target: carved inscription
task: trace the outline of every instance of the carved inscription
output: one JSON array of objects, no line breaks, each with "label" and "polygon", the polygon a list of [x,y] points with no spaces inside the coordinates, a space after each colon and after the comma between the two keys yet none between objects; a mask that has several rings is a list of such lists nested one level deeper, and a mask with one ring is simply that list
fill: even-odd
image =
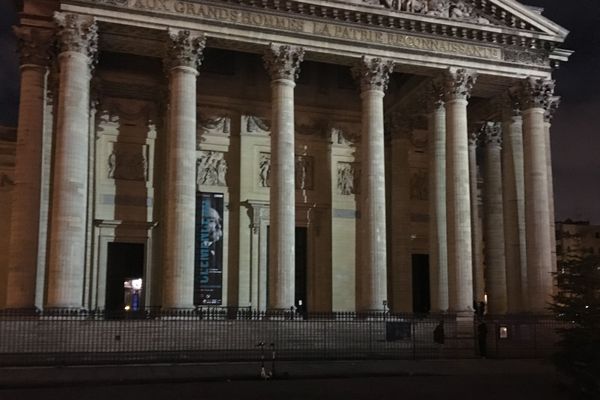
[{"label": "carved inscription", "polygon": [[[199,19],[260,28],[265,28],[339,39],[365,44],[376,44],[384,46],[410,49],[495,60],[503,60],[503,55],[500,48],[402,34],[380,30],[376,30],[353,27],[335,23],[327,23],[267,14],[178,0],[121,0],[109,4],[117,7],[143,11],[157,12],[192,17]],[[86,2],[107,4],[107,0],[79,0]]]}]

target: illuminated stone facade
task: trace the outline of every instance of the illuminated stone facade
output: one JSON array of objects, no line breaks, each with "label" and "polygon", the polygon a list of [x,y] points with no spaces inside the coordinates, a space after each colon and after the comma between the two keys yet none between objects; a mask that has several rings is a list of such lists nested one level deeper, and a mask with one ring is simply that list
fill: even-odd
[{"label": "illuminated stone facade", "polygon": [[571,53],[559,48],[568,32],[514,0],[344,1],[63,0],[59,1],[24,0],[17,34],[22,55],[20,115],[16,142],[3,138],[0,180],[3,224],[0,305],[5,308],[191,308],[197,306],[239,307],[263,310],[338,311],[452,312],[468,316],[487,293],[488,309],[492,313],[543,312],[552,288],[551,273],[555,264],[549,121],[557,105],[551,71]]}]

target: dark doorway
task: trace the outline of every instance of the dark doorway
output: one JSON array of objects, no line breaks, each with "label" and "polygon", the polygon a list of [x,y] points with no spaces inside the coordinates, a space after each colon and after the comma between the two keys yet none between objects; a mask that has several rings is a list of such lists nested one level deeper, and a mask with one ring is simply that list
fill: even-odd
[{"label": "dark doorway", "polygon": [[299,314],[306,318],[308,312],[307,293],[307,251],[308,231],[306,227],[296,227],[295,230],[295,305]]},{"label": "dark doorway", "polygon": [[143,285],[144,253],[145,248],[144,244],[136,243],[127,243],[114,242],[108,243],[107,254],[107,268],[105,309],[108,316],[116,316],[139,312],[142,310],[143,301],[142,296]]},{"label": "dark doorway", "polygon": [[430,285],[429,262],[429,256],[426,254],[412,254],[412,282],[413,304],[413,313],[424,314],[430,312]]}]

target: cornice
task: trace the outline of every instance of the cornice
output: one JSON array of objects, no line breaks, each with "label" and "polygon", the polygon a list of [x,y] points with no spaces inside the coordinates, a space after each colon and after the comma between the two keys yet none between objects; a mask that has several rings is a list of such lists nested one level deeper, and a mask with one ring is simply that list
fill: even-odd
[{"label": "cornice", "polygon": [[[564,41],[564,35],[540,31],[531,24],[513,16],[494,4],[494,0],[468,0],[473,4],[483,10],[488,10],[486,15],[495,16],[495,23],[483,24],[448,18],[390,10],[381,5],[359,4],[318,0],[185,0],[185,2],[217,6],[224,6],[268,12],[289,16],[295,16],[332,22],[347,23],[365,28],[376,28],[391,29],[398,33],[433,36],[442,39],[464,39],[472,43],[493,44],[511,47],[515,50],[542,50],[552,53],[558,44]],[[63,3],[80,4],[91,4],[102,7],[125,7],[133,0],[67,0]],[[528,13],[535,15],[532,10]]]}]

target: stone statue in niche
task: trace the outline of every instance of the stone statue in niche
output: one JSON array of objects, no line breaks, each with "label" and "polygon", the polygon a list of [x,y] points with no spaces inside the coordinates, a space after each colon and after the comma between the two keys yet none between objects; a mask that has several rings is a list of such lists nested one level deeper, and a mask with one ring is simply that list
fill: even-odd
[{"label": "stone statue in niche", "polygon": [[116,152],[114,149],[109,156],[107,161],[108,165],[108,178],[110,179],[114,179],[114,174],[116,169],[117,161],[117,157]]},{"label": "stone statue in niche", "polygon": [[270,187],[271,181],[270,183],[271,161],[270,153],[260,153],[259,162],[259,185],[262,187]]},{"label": "stone statue in niche", "polygon": [[121,149],[113,148],[113,150],[108,157],[107,162],[107,174],[109,179],[122,180],[130,180],[147,181],[148,163],[142,147],[136,149],[131,148],[127,149]]},{"label": "stone statue in niche", "polygon": [[295,188],[300,190],[313,189],[313,161],[312,157],[308,156],[295,156]]},{"label": "stone statue in niche", "polygon": [[413,171],[411,175],[410,182],[410,198],[413,200],[428,200],[428,183],[427,170],[422,168]]},{"label": "stone statue in niche", "polygon": [[354,163],[348,162],[339,162],[337,169],[337,185],[338,193],[342,195],[350,195],[357,194],[358,184],[358,175]]},{"label": "stone statue in niche", "polygon": [[197,185],[222,186],[226,186],[227,163],[224,157],[224,153],[215,151],[201,151],[197,164]]}]

